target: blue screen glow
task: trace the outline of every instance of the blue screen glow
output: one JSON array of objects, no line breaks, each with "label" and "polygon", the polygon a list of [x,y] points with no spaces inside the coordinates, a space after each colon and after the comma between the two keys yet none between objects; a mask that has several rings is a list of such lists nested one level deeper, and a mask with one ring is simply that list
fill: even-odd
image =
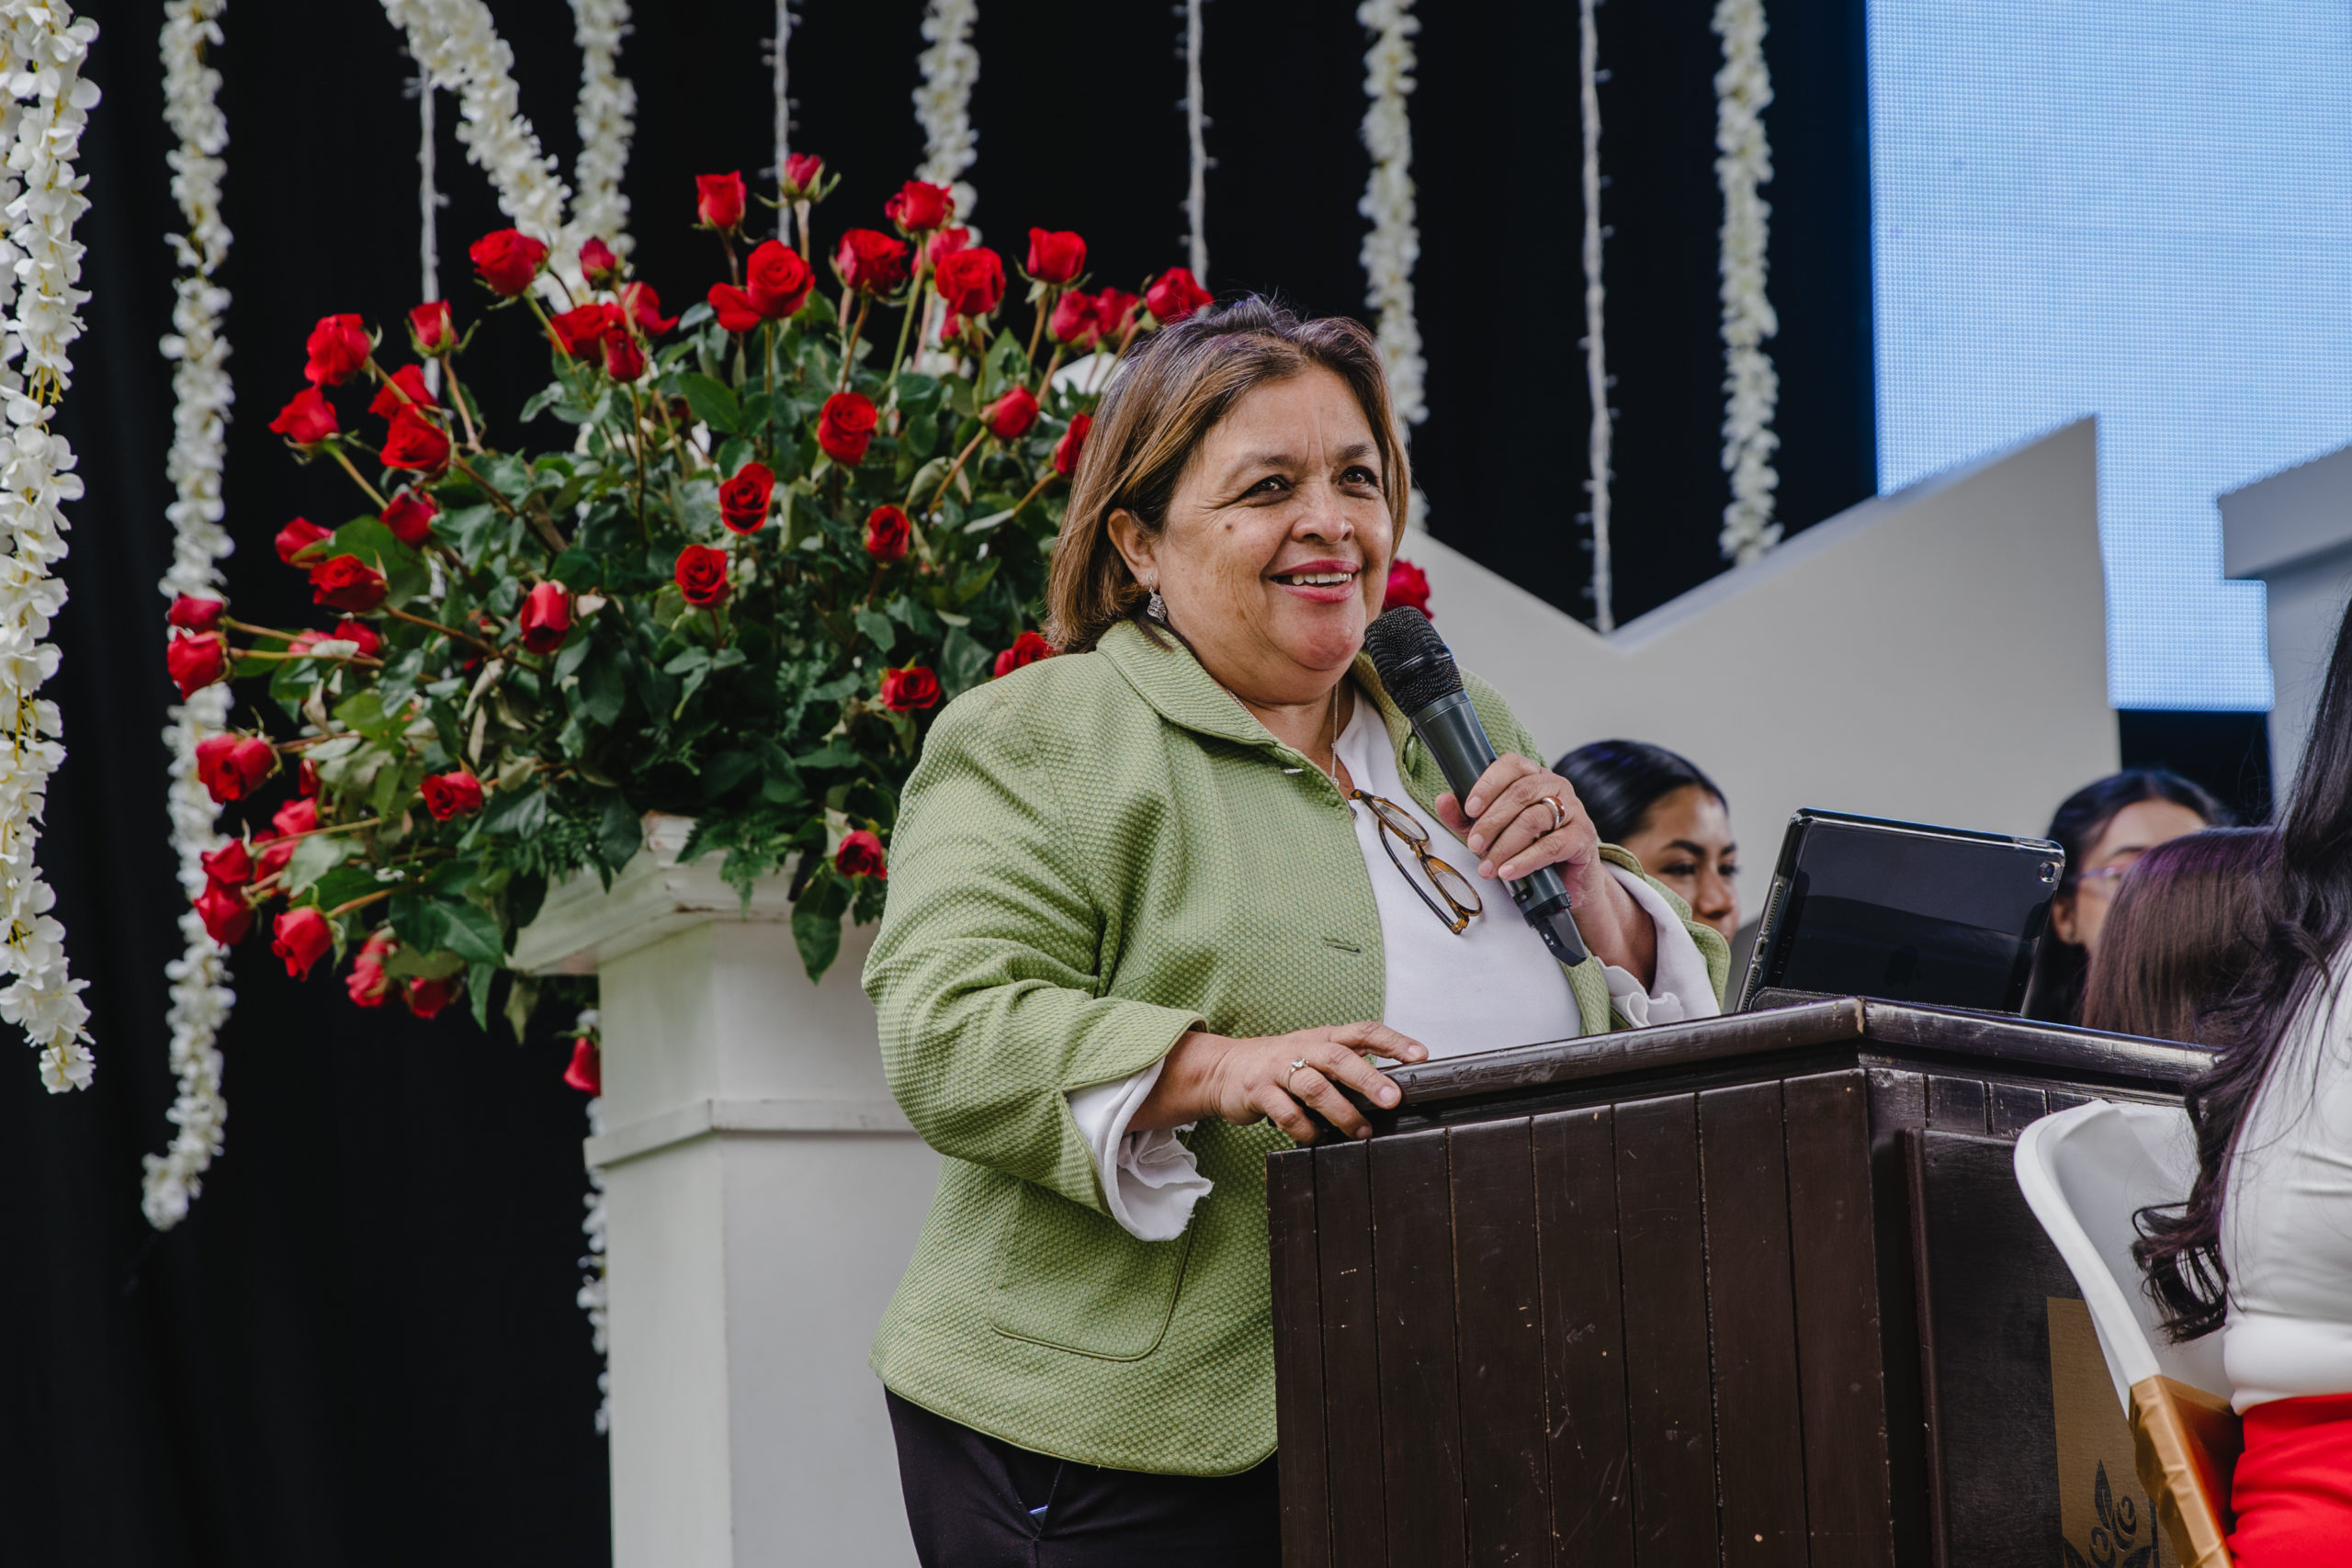
[{"label": "blue screen glow", "polygon": [[2272,701],[2261,584],[2222,581],[2218,494],[2352,441],[2352,9],[2341,0],[1869,0],[1880,488],[1884,491],[2089,412],[2100,415],[2101,528],[2107,573],[2110,701],[2120,708],[2268,709]]}]

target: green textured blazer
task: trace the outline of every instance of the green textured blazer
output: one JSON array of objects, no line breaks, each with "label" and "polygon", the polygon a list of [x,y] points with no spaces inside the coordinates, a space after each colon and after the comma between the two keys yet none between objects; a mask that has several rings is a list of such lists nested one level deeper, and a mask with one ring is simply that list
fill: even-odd
[{"label": "green textured blazer", "polygon": [[[1347,804],[1319,767],[1275,739],[1184,650],[1121,623],[1092,653],[1039,661],[959,696],[940,715],[906,790],[892,847],[888,907],[865,973],[891,1089],[920,1134],[944,1156],[933,1209],[873,1346],[872,1366],[900,1397],[1018,1446],[1075,1461],[1136,1471],[1224,1475],[1261,1462],[1276,1445],[1263,1159],[1291,1141],[1275,1127],[1204,1121],[1186,1140],[1213,1187],[1176,1240],[1141,1242],[1112,1220],[1067,1093],[1130,1076],[1161,1058],[1188,1029],[1253,1037],[1383,1016],[1385,989],[1382,927]],[[1362,657],[1353,677],[1379,705],[1410,793],[1427,811],[1444,784],[1440,772]],[[1468,684],[1488,733],[1503,750],[1541,754],[1496,694],[1475,679]],[[1589,1034],[1612,1024],[1600,963],[1567,971]],[[1728,963],[1721,935],[1692,924],[1719,996]]]}]

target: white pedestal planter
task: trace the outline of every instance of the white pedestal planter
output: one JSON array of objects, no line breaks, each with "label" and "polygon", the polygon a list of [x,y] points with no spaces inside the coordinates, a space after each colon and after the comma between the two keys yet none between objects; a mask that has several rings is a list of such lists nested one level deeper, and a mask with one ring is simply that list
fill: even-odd
[{"label": "white pedestal planter", "polygon": [[518,968],[600,975],[605,1133],[585,1145],[606,1181],[615,1562],[617,1568],[768,1568],[768,1564],[905,1565],[914,1562],[881,1388],[865,1363],[870,1337],[909,1258],[931,1201],[938,1164],[890,1099],[880,1070],[875,1017],[857,983],[873,929],[845,931],[842,954],[820,986],[809,984],[792,940],[781,879],[762,886],[746,919],[738,894],[718,877],[718,859],[678,866],[685,823],[652,818],[648,846],[606,891],[593,877],[552,889],[539,918],[517,941]]}]

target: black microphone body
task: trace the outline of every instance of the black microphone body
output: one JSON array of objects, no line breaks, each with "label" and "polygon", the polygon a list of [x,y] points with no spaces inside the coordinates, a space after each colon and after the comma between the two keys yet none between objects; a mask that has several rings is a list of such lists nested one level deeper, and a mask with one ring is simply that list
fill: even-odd
[{"label": "black microphone body", "polygon": [[[1365,644],[1385,687],[1439,766],[1457,801],[1466,802],[1476,783],[1498,758],[1442,640],[1419,611],[1401,607],[1380,615],[1368,631]],[[1576,965],[1590,954],[1573,921],[1569,891],[1557,868],[1546,865],[1507,885],[1516,904],[1561,963]]]}]

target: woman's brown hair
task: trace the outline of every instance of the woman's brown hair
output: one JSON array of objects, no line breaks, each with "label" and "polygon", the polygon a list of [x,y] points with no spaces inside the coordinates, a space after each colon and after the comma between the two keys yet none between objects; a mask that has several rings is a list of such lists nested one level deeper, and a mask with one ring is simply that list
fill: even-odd
[{"label": "woman's brown hair", "polygon": [[1090,650],[1112,626],[1137,615],[1147,597],[1112,539],[1107,522],[1123,509],[1155,535],[1165,526],[1169,505],[1202,442],[1243,395],[1256,388],[1320,367],[1338,375],[1356,395],[1379,451],[1384,491],[1396,533],[1401,535],[1411,481],[1375,341],[1363,325],[1342,317],[1305,321],[1271,300],[1250,295],[1158,332],[1121,366],[1097,410],[1075,476],[1046,582],[1046,637],[1066,653]]},{"label": "woman's brown hair", "polygon": [[2088,968],[2082,1017],[2084,1026],[2112,1032],[2198,1043],[2211,1043],[2207,1019],[2245,975],[2265,931],[2263,897],[2277,850],[2277,837],[2268,828],[2211,829],[2166,841],[2148,851],[2124,876]]}]

